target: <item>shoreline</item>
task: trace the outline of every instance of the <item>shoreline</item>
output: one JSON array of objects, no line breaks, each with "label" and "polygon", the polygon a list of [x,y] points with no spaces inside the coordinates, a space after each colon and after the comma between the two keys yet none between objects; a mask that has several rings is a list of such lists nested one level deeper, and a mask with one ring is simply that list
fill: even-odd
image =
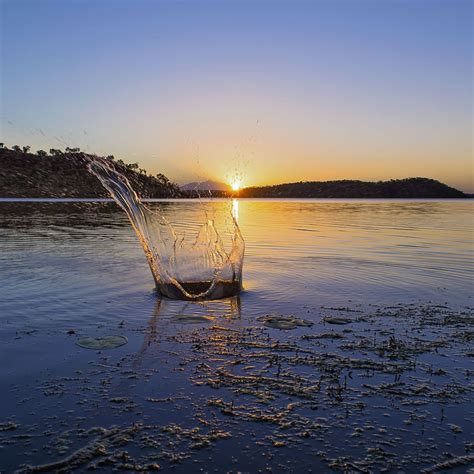
[{"label": "shoreline", "polygon": [[[259,201],[263,202],[268,201],[305,202],[339,202],[343,202],[347,201],[354,202],[384,202],[388,201],[401,202],[436,202],[440,201],[455,202],[469,201],[474,199],[474,196],[458,198],[357,198],[323,198],[283,197],[279,198],[275,197],[249,197],[229,196],[227,197],[203,197],[199,198],[195,197],[167,198],[141,198],[141,202],[182,202],[192,201],[201,202],[223,202],[235,199],[242,201]],[[36,202],[41,203],[68,203],[66,202],[78,203],[82,202],[89,203],[109,203],[115,201],[111,198],[97,198],[93,197],[77,198],[51,198],[13,197],[7,197],[5,198],[0,198],[0,203],[16,203],[27,202],[32,203]]]},{"label": "shoreline", "polygon": [[[160,304],[173,308],[175,301],[158,299],[149,321],[128,321],[98,329],[61,327],[47,331],[22,332],[10,345],[21,346],[26,342],[34,348],[60,339],[64,357],[69,358],[68,372],[43,370],[36,375],[33,392],[17,382],[15,391],[27,411],[41,404],[41,413],[23,413],[0,420],[0,443],[10,447],[5,466],[23,473],[61,469],[118,469],[151,471],[164,467],[182,473],[203,465],[212,470],[222,468],[222,458],[232,454],[237,470],[262,469],[305,470],[310,468],[367,471],[383,469],[415,469],[430,473],[441,467],[465,467],[474,463],[474,447],[468,433],[472,417],[468,409],[474,372],[468,368],[473,355],[469,342],[474,324],[472,309],[455,309],[446,305],[427,303],[402,303],[365,309],[358,306],[322,308],[308,320],[282,314],[279,318],[236,313],[231,317],[161,314]],[[116,349],[93,350],[77,347],[81,337],[102,335],[119,332],[129,343]],[[287,449],[295,450],[300,454],[288,461]],[[16,461],[15,452],[22,452],[22,461]],[[55,432],[44,431],[45,425]]]}]

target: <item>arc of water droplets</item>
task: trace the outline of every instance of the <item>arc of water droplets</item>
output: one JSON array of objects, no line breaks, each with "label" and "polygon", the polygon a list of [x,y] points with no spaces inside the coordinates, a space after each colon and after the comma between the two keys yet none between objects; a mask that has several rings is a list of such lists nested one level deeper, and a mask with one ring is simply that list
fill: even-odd
[{"label": "arc of water droplets", "polygon": [[[88,171],[97,177],[113,198],[125,211],[141,243],[158,289],[162,289],[171,284],[177,288],[186,298],[194,300],[205,299],[211,295],[219,282],[229,282],[241,284],[243,260],[245,247],[244,241],[236,220],[232,214],[233,234],[231,252],[227,252],[217,231],[213,219],[209,219],[202,225],[194,243],[190,245],[184,243],[184,237],[178,236],[172,225],[159,210],[153,211],[143,204],[126,177],[122,174],[107,160],[103,158],[87,155],[86,158]],[[207,289],[196,294],[191,293],[182,286],[188,282],[211,282]]]}]

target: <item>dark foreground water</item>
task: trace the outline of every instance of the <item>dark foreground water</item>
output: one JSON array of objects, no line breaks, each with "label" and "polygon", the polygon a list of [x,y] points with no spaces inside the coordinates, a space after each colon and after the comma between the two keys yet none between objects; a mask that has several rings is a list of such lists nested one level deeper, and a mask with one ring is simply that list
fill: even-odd
[{"label": "dark foreground water", "polygon": [[[198,203],[194,201],[155,203],[179,229],[192,235],[204,217],[203,206],[221,216],[234,211],[247,243],[244,270],[244,291],[239,298],[200,303],[158,299],[146,260],[123,212],[111,203],[0,203],[0,472],[86,471],[90,469],[134,471],[173,470],[177,472],[319,472],[330,469],[345,472],[411,472],[449,468],[462,473],[473,467],[473,270],[473,201],[268,201]],[[128,343],[118,348],[98,351],[77,346],[82,337],[112,336],[126,336]]]}]

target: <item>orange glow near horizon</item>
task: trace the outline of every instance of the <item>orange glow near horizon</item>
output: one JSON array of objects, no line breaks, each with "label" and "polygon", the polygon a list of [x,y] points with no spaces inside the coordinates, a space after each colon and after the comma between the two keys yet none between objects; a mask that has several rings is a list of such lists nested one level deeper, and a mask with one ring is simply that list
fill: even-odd
[{"label": "orange glow near horizon", "polygon": [[[297,182],[353,179],[371,181],[416,177],[432,178],[474,194],[472,103],[472,2],[466,1],[330,1],[284,2],[278,0],[219,2],[200,1],[172,2],[126,0],[106,10],[104,1],[74,2],[5,1],[1,3],[2,47],[2,73],[0,129],[5,145],[31,146],[31,151],[71,147],[134,164],[154,175],[160,173],[182,185],[210,180],[227,185],[221,188],[237,194],[242,188]],[[109,71],[109,81],[91,80],[87,87],[77,70],[87,70],[93,80]],[[31,74],[31,58],[43,66],[41,74]],[[93,35],[84,35],[82,25],[86,17]],[[59,47],[67,30],[69,47]],[[74,60],[74,69],[57,66]],[[103,28],[103,11],[107,12],[107,29]],[[134,64],[123,71],[123,64]]]},{"label": "orange glow near horizon", "polygon": [[241,180],[237,179],[234,179],[231,183],[231,187],[233,191],[239,191],[241,189],[242,185]]}]

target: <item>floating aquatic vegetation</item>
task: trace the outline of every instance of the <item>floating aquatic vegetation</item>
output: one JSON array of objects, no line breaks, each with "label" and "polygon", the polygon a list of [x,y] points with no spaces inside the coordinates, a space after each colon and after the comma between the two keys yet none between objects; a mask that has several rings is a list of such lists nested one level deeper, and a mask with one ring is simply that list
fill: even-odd
[{"label": "floating aquatic vegetation", "polygon": [[[424,474],[432,473],[450,470],[454,469],[458,467],[467,466],[474,463],[474,455],[463,455],[465,456],[460,456],[438,463],[434,465],[429,468],[423,469],[421,472]],[[472,473],[472,469],[467,472]]]},{"label": "floating aquatic vegetation", "polygon": [[327,339],[343,339],[345,336],[343,334],[334,332],[327,332],[325,333],[311,334],[303,335],[301,338],[304,340],[308,340]]},{"label": "floating aquatic vegetation", "polygon": [[[38,425],[28,426],[22,420],[17,429],[0,432],[0,445],[25,453],[23,472],[35,472],[97,469],[102,470],[150,471],[175,467],[176,472],[222,469],[222,455],[229,453],[239,465],[257,458],[264,459],[254,470],[275,470],[283,464],[288,471],[302,472],[310,464],[321,472],[331,468],[343,472],[435,472],[453,468],[467,470],[474,461],[472,454],[474,447],[469,441],[474,374],[464,353],[469,343],[466,337],[474,321],[471,317],[447,309],[426,306],[366,312],[350,332],[343,326],[332,332],[321,318],[314,316],[315,325],[303,332],[276,331],[245,316],[237,322],[227,319],[182,330],[157,318],[155,324],[164,323],[156,341],[150,347],[147,358],[140,352],[141,365],[136,365],[138,355],[109,352],[73,376],[49,378],[41,383],[33,396],[50,402],[55,411],[46,413]],[[113,416],[112,426],[87,430],[99,411]],[[180,388],[170,387],[162,382],[179,369]],[[59,412],[68,399],[79,416]],[[133,330],[149,334],[151,327],[147,324]],[[248,445],[248,450],[235,448]],[[138,417],[143,423],[133,423]]]},{"label": "floating aquatic vegetation", "polygon": [[182,314],[178,314],[180,315],[174,315],[171,319],[170,317],[170,321],[181,324],[196,324],[209,323],[215,320],[211,317],[202,315],[194,315],[190,314],[188,315]]},{"label": "floating aquatic vegetation", "polygon": [[95,350],[113,349],[124,345],[129,341],[125,336],[121,336],[111,335],[112,336],[96,337],[85,337],[80,339],[75,343],[80,347]]},{"label": "floating aquatic vegetation", "polygon": [[299,326],[304,327],[311,327],[313,324],[313,322],[308,320],[297,318],[292,316],[274,315],[265,315],[256,319],[263,322],[265,326],[272,328],[280,329],[285,330],[289,330],[294,329]]},{"label": "floating aquatic vegetation", "polygon": [[84,155],[88,162],[88,170],[97,177],[114,199],[125,211],[142,245],[158,290],[161,294],[174,299],[198,300],[223,298],[239,293],[242,287],[242,272],[245,244],[235,216],[229,211],[230,231],[232,235],[231,248],[227,249],[215,225],[215,220],[207,215],[194,241],[187,240],[184,235],[180,235],[172,225],[159,210],[153,211],[143,204],[125,176],[118,172],[110,161],[102,158]]},{"label": "floating aquatic vegetation", "polygon": [[[128,426],[104,428],[100,426],[85,430],[78,430],[77,436],[81,438],[93,438],[82,447],[60,459],[49,463],[36,465],[24,464],[17,470],[17,474],[26,474],[40,472],[69,472],[87,469],[91,470],[104,469],[108,472],[113,471],[146,472],[161,470],[161,465],[156,461],[166,459],[175,464],[191,457],[192,451],[208,448],[218,441],[227,439],[232,436],[230,432],[213,427],[204,431],[198,426],[191,428],[187,428],[175,423],[163,426],[151,425],[140,423],[134,423]],[[148,450],[147,455],[133,456],[123,449],[129,445],[138,445],[141,452]],[[73,429],[60,433],[56,441],[61,444],[68,443],[69,438],[73,433]],[[175,451],[180,447],[182,451]]]},{"label": "floating aquatic vegetation", "polygon": [[11,421],[6,421],[8,422],[1,422],[0,425],[0,431],[7,431],[14,430],[18,428],[18,424],[15,423]]},{"label": "floating aquatic vegetation", "polygon": [[348,324],[353,322],[354,321],[348,318],[327,316],[323,318],[323,321],[329,324],[339,325],[343,325]]}]

